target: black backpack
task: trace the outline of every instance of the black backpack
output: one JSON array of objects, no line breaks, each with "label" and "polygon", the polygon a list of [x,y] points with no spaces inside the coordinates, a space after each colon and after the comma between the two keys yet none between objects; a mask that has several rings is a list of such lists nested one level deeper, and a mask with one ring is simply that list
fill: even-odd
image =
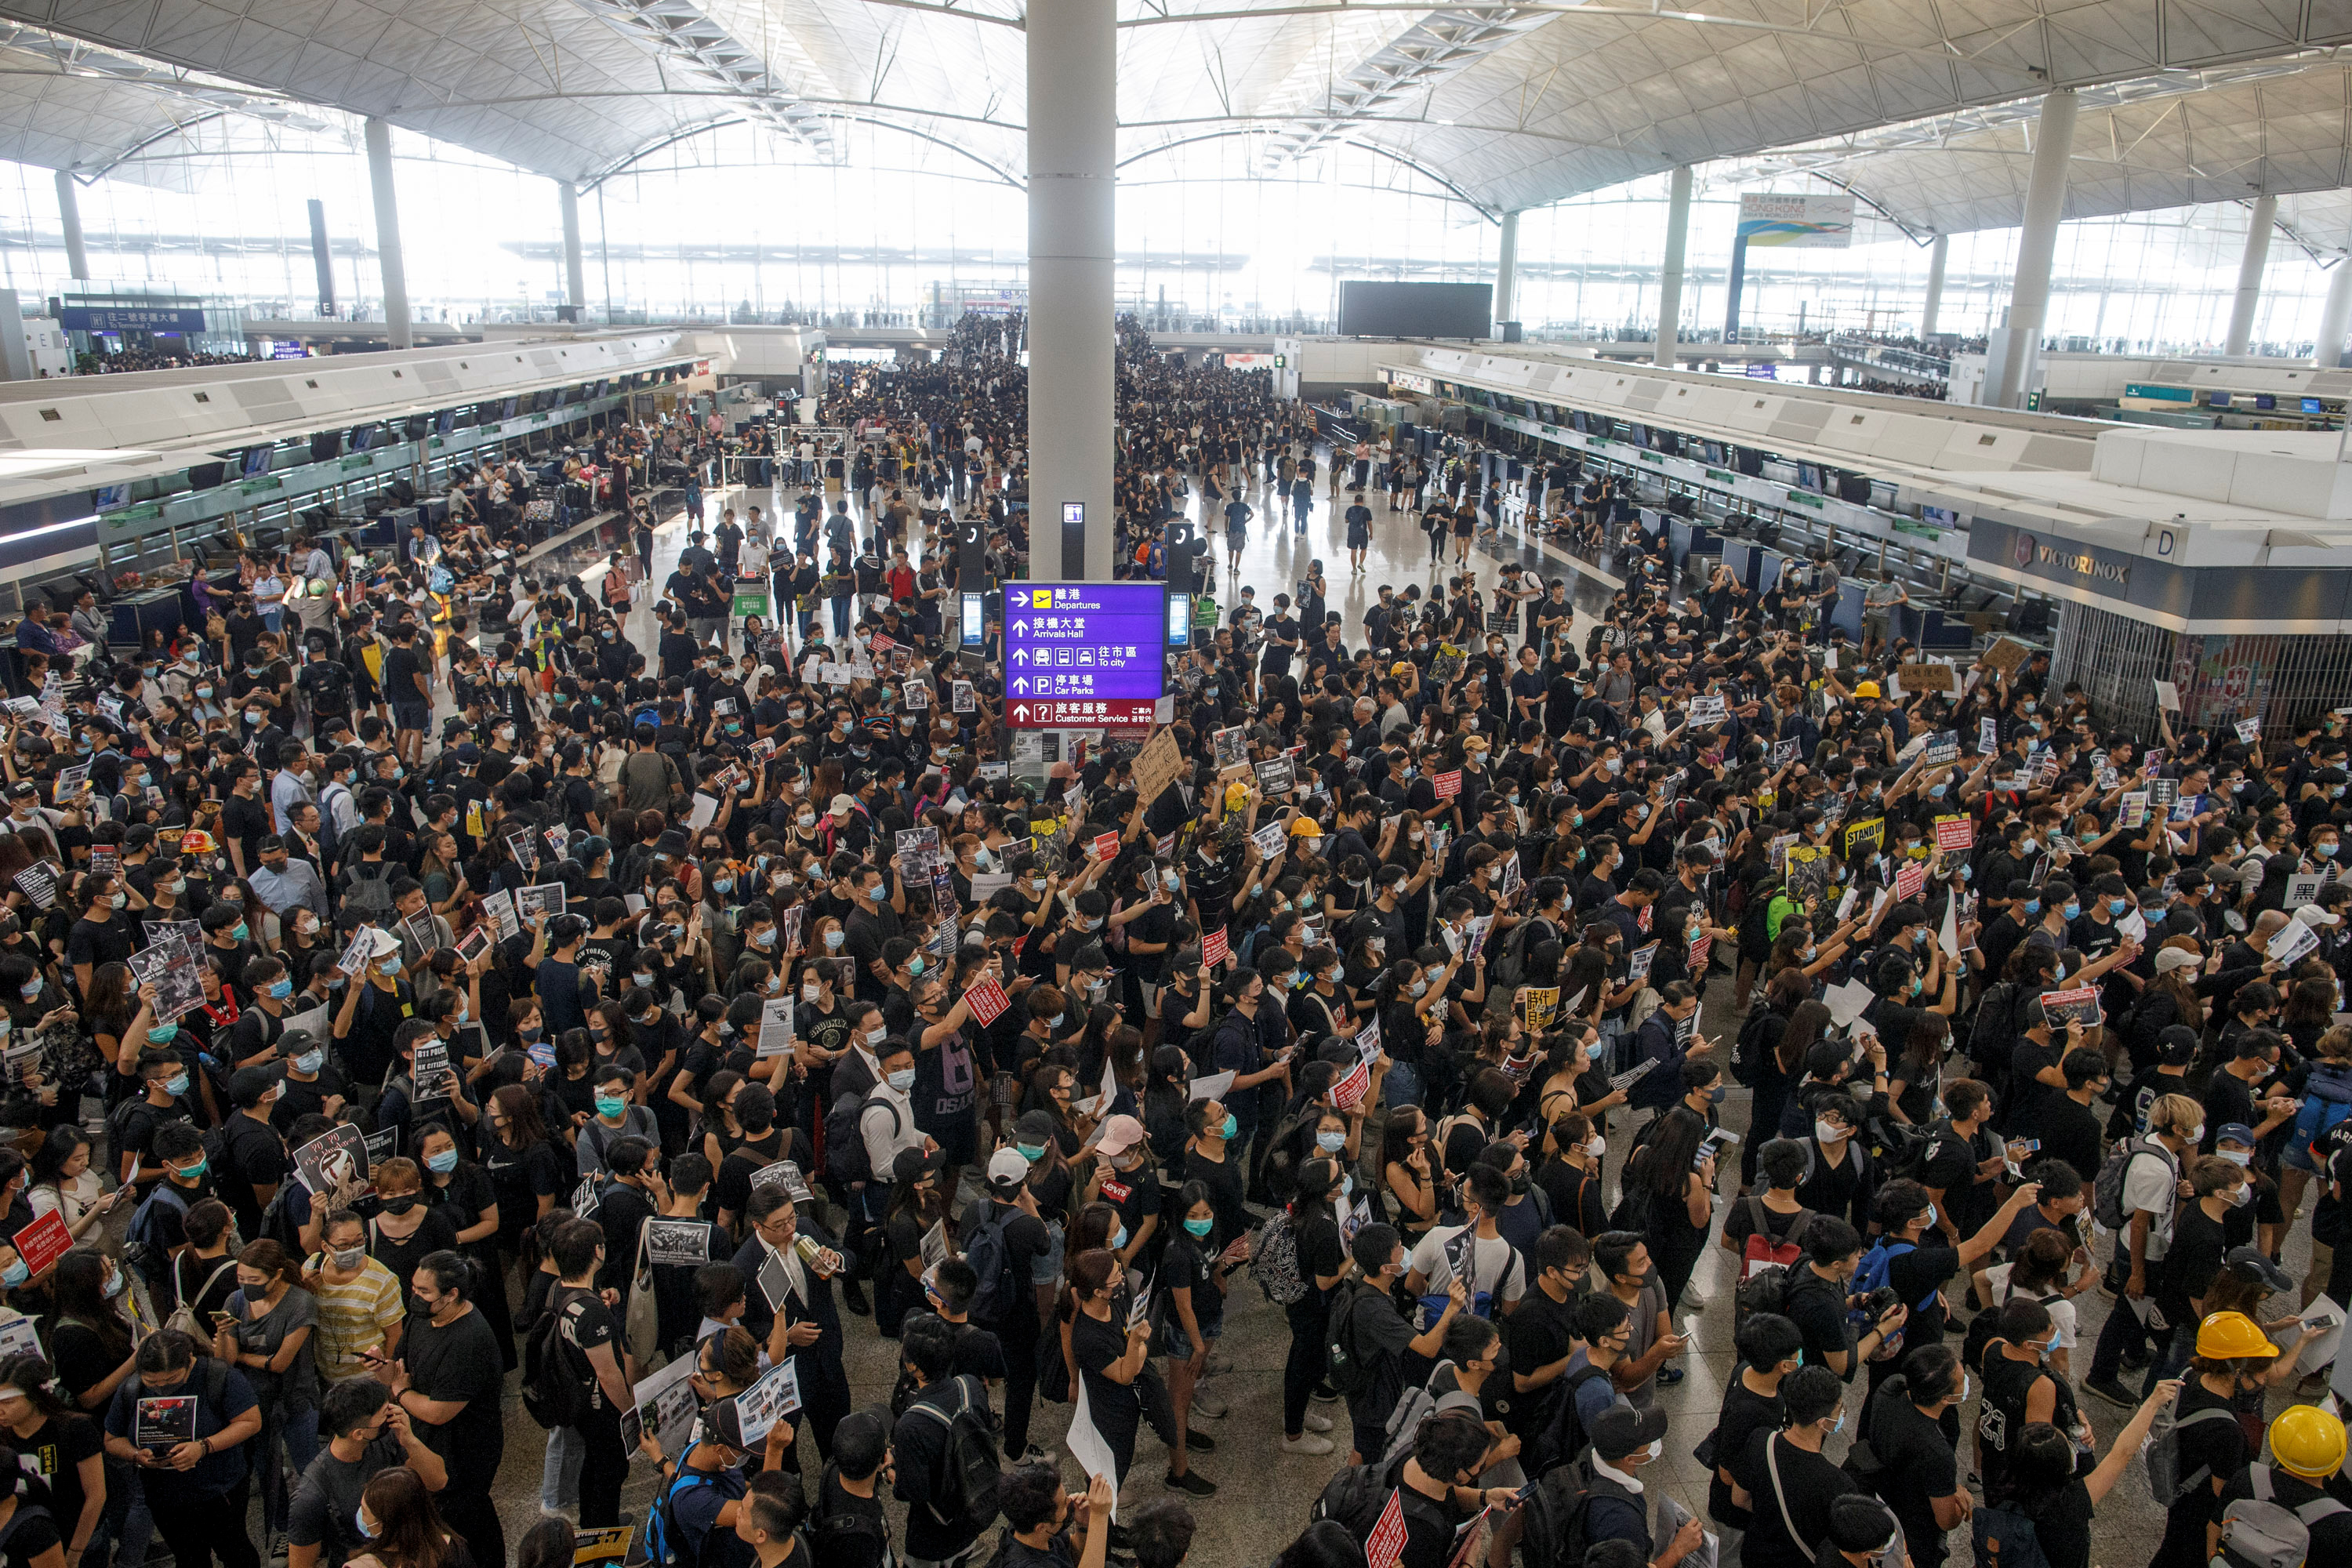
[{"label": "black backpack", "polygon": [[1743,1024],[1736,1039],[1731,1058],[1730,1069],[1733,1080],[1745,1087],[1754,1088],[1761,1076],[1761,1067],[1767,1048],[1763,1038],[1767,1025],[1780,1016],[1769,1007],[1759,1005]]},{"label": "black backpack", "polygon": [[1610,1376],[1608,1369],[1588,1364],[1570,1371],[1557,1381],[1558,1394],[1551,1415],[1538,1440],[1533,1469],[1547,1473],[1568,1465],[1580,1457],[1590,1442],[1576,1404],[1576,1394],[1582,1385],[1595,1378]]},{"label": "black backpack", "polygon": [[549,1430],[574,1425],[591,1413],[590,1378],[583,1372],[576,1350],[568,1350],[562,1326],[565,1309],[585,1293],[575,1291],[567,1297],[551,1298],[541,1316],[528,1330],[522,1354],[521,1398],[528,1413],[538,1425]]},{"label": "black backpack", "polygon": [[926,1505],[939,1522],[946,1524],[960,1521],[973,1531],[984,1530],[1000,1516],[999,1492],[1002,1472],[997,1434],[1002,1426],[987,1401],[985,1389],[972,1376],[963,1375],[952,1379],[960,1400],[952,1412],[932,1403],[919,1401],[908,1406],[907,1415],[921,1413],[943,1426],[947,1432],[934,1501]]},{"label": "black backpack", "polygon": [[[870,1090],[864,1097],[845,1090],[827,1113],[824,1127],[826,1151],[825,1168],[828,1178],[845,1187],[875,1180],[861,1129],[863,1110],[875,1100],[877,1091]],[[901,1117],[895,1104],[884,1098],[880,1101],[891,1110],[894,1135],[901,1128]]]},{"label": "black backpack", "polygon": [[1380,1364],[1359,1352],[1360,1339],[1353,1327],[1356,1315],[1366,1310],[1379,1310],[1390,1305],[1386,1292],[1374,1286],[1360,1283],[1335,1307],[1328,1318],[1326,1336],[1328,1373],[1330,1384],[1343,1397],[1352,1398],[1370,1392],[1377,1379]]},{"label": "black backpack", "polygon": [[976,1225],[967,1212],[963,1255],[977,1277],[977,1288],[967,1314],[972,1321],[991,1325],[1005,1321],[1012,1310],[1023,1300],[1023,1293],[1013,1273],[1005,1231],[1015,1210],[996,1214],[993,1201],[984,1199],[979,1206],[982,1216]]},{"label": "black backpack", "polygon": [[1527,1493],[1519,1552],[1522,1568],[1580,1568],[1589,1544],[1588,1527],[1592,1478],[1583,1464],[1561,1464],[1542,1476]]}]

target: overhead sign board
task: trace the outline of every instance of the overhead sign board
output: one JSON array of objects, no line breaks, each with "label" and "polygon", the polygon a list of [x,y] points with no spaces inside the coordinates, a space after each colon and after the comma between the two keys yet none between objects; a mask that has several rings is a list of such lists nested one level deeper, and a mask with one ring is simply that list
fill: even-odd
[{"label": "overhead sign board", "polygon": [[1004,640],[1006,711],[1013,728],[1149,728],[1165,689],[1167,590],[1163,584],[1127,583],[1014,583],[1005,584]]},{"label": "overhead sign board", "polygon": [[1856,206],[1853,195],[1845,194],[1804,194],[1744,193],[1741,196],[1737,236],[1752,246],[1845,248],[1851,245]]},{"label": "overhead sign board", "polygon": [[2188,388],[2143,384],[2127,384],[2124,395],[2128,398],[2155,401],[2194,403],[2194,392]]}]

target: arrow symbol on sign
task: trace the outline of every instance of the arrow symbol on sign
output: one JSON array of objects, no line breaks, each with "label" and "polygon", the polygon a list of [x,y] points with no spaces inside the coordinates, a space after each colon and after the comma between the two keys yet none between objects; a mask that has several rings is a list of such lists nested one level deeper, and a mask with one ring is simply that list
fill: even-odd
[{"label": "arrow symbol on sign", "polygon": [[1013,636],[1025,635],[1028,629],[1026,621],[1015,621],[1010,629]]},{"label": "arrow symbol on sign", "polygon": [[1024,678],[1016,678],[1013,683],[1013,689],[1016,694],[1025,693],[1029,688],[1029,684]]},{"label": "arrow symbol on sign", "polygon": [[1016,707],[1015,711],[1016,721],[1026,723],[1029,717],[1029,708],[1025,704]]},{"label": "arrow symbol on sign", "polygon": [[1029,658],[1028,651],[1024,648],[1016,648],[1012,655],[1013,663],[1020,664],[1027,662]]}]

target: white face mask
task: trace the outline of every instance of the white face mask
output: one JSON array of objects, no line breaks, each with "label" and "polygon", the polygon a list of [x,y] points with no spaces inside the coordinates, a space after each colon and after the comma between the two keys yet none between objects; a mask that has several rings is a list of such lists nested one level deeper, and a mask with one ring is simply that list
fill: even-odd
[{"label": "white face mask", "polygon": [[1816,1139],[1824,1143],[1842,1142],[1850,1136],[1850,1130],[1823,1120],[1817,1120],[1814,1124]]},{"label": "white face mask", "polygon": [[1594,1134],[1586,1147],[1589,1156],[1596,1161],[1605,1157],[1607,1145],[1605,1136]]}]

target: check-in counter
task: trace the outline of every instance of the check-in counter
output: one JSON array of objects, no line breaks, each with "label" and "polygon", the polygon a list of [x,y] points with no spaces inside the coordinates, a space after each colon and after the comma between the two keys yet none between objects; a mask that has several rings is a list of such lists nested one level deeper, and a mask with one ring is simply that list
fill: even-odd
[{"label": "check-in counter", "polygon": [[195,606],[184,589],[176,584],[118,596],[107,606],[109,616],[108,639],[111,647],[144,647],[150,632],[160,632],[167,642],[188,623]]},{"label": "check-in counter", "polygon": [[1845,630],[1848,636],[1858,643],[1863,636],[1864,598],[1866,589],[1865,584],[1850,577],[1841,579],[1836,601],[1830,613],[1830,625]]},{"label": "check-in counter", "polygon": [[1895,606],[1889,617],[1890,636],[1908,639],[1919,648],[1931,651],[1967,651],[1974,647],[1976,633],[1963,616],[1932,605],[1915,603]]},{"label": "check-in counter", "polygon": [[1751,542],[1735,538],[1718,536],[1722,549],[1724,564],[1729,569],[1736,582],[1750,593],[1759,591],[1759,574],[1765,550]]},{"label": "check-in counter", "polygon": [[[1723,553],[1724,544],[1720,537],[1700,523],[1693,521],[1670,517],[1668,523],[1670,557],[1678,570],[1690,570],[1690,557],[1717,557]],[[1711,570],[1711,563],[1703,559],[1697,570]]]}]

